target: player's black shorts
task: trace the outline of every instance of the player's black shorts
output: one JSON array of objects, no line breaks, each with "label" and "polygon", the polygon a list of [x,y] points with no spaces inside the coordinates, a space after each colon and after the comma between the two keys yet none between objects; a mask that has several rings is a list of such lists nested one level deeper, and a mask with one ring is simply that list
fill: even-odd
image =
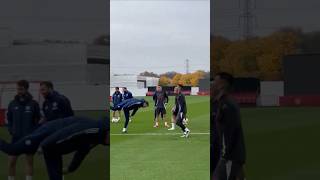
[{"label": "player's black shorts", "polygon": [[121,111],[121,109],[117,109],[117,106],[121,103],[117,103],[113,104],[114,109],[113,107],[112,110],[113,111]]},{"label": "player's black shorts", "polygon": [[156,107],[155,112],[157,116],[160,115],[163,117],[163,115],[167,114],[166,113],[166,109],[163,107]]},{"label": "player's black shorts", "polygon": [[236,162],[228,160],[222,159],[221,158],[213,174],[213,179],[218,180],[244,180],[243,168],[243,164],[241,163]]}]

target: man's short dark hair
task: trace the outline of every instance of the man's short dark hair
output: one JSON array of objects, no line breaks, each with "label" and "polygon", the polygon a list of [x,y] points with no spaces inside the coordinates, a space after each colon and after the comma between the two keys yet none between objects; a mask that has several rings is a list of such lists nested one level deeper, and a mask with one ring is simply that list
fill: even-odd
[{"label": "man's short dark hair", "polygon": [[123,87],[123,89],[127,89],[127,87]]},{"label": "man's short dark hair", "polygon": [[29,89],[29,82],[26,80],[20,80],[17,82],[17,86],[22,87],[26,89]]},{"label": "man's short dark hair", "polygon": [[233,86],[234,82],[234,78],[232,74],[225,72],[219,72],[221,73],[217,73],[216,76],[220,76],[219,77],[227,82],[230,88]]},{"label": "man's short dark hair", "polygon": [[45,86],[49,88],[49,89],[53,89],[54,87],[52,82],[50,81],[42,81],[40,84],[40,86],[44,85]]},{"label": "man's short dark hair", "polygon": [[115,87],[116,90],[119,90],[119,87]]}]

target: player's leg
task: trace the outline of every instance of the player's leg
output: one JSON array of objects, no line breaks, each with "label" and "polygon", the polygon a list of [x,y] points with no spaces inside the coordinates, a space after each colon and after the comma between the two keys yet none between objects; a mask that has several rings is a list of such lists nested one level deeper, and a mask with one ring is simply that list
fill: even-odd
[{"label": "player's leg", "polygon": [[26,174],[26,180],[32,180],[33,178],[33,155],[31,154],[27,154],[26,156],[25,154],[26,166],[26,170],[25,168]]},{"label": "player's leg", "polygon": [[159,112],[160,114],[159,109],[157,106],[154,111],[154,117],[155,123],[153,127],[156,128],[159,126],[159,114],[160,116]]},{"label": "player's leg", "polygon": [[124,127],[122,131],[123,133],[127,133],[127,130],[130,118],[130,111],[126,109],[123,110],[125,116],[125,120]]},{"label": "player's leg", "polygon": [[115,119],[116,111],[117,110],[113,110],[112,117],[112,122],[114,122],[114,121],[116,118]]},{"label": "player's leg", "polygon": [[118,110],[117,112],[118,112],[117,120],[120,121],[121,117],[121,111]]},{"label": "player's leg", "polygon": [[17,156],[8,156],[8,180],[15,180],[16,172],[16,165],[18,158]]},{"label": "player's leg", "polygon": [[[40,147],[42,148],[47,168],[47,171],[50,178],[50,180],[62,180],[63,174],[63,160],[62,155],[66,153],[72,152],[73,148],[74,147],[66,146],[59,146],[57,149],[57,144],[58,144],[64,141],[71,139],[75,136],[79,135],[86,132],[91,132],[97,129],[96,127],[87,126],[87,124],[85,123],[76,123],[72,125],[62,129],[52,134],[44,139],[41,143]],[[84,139],[82,139],[82,141],[87,141]],[[97,140],[100,137],[96,137]]]},{"label": "player's leg", "polygon": [[43,153],[46,165],[49,178],[49,180],[63,180],[63,159],[62,155],[56,153],[52,150],[49,150],[47,149],[43,151]]},{"label": "player's leg", "polygon": [[190,132],[190,131],[183,123],[184,115],[182,113],[178,113],[176,121],[176,124],[180,127],[183,132],[183,136],[180,137],[188,137]]},{"label": "player's leg", "polygon": [[244,164],[233,161],[230,174],[229,179],[230,180],[245,180],[245,176],[244,172],[243,165]]},{"label": "player's leg", "polygon": [[213,174],[213,179],[218,180],[244,180],[243,165],[240,163],[236,163],[238,162],[222,159],[221,158]]},{"label": "player's leg", "polygon": [[171,123],[172,125],[170,129],[167,130],[175,130],[177,112],[175,107],[173,107],[171,111],[172,113],[171,119]]},{"label": "player's leg", "polygon": [[176,115],[173,113],[171,117],[171,125],[172,125],[170,129],[167,130],[175,130],[176,120]]},{"label": "player's leg", "polygon": [[220,159],[220,160],[213,174],[213,179],[216,180],[228,180],[228,177],[227,168],[231,168],[231,164],[227,164],[227,161],[223,159]]},{"label": "player's leg", "polygon": [[161,115],[162,121],[163,121],[166,128],[170,127],[169,126],[167,121],[166,120],[166,109],[164,108],[162,108]]},{"label": "player's leg", "polygon": [[48,157],[46,161],[48,165],[48,171],[55,176],[61,173],[61,169],[54,169],[56,168],[61,168],[57,166],[56,167],[52,166],[50,157],[58,157],[68,153],[76,152],[71,163],[68,167],[64,168],[63,172],[67,174],[75,171],[79,167],[86,156],[95,145],[101,143],[101,133],[99,129],[94,127],[89,127],[85,124],[81,124],[73,127],[72,130],[66,129],[51,136],[46,139],[41,145],[47,155],[45,156]]}]

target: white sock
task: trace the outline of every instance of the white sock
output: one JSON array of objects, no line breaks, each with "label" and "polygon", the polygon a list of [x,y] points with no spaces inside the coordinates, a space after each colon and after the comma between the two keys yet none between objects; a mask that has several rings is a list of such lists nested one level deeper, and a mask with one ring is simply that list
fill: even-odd
[{"label": "white sock", "polygon": [[13,176],[8,176],[8,180],[15,180],[15,177]]},{"label": "white sock", "polygon": [[175,123],[172,123],[172,128],[175,128]]},{"label": "white sock", "polygon": [[188,128],[185,128],[185,132],[190,131]]},{"label": "white sock", "polygon": [[34,178],[31,176],[26,176],[26,180],[32,180]]},{"label": "white sock", "polygon": [[126,128],[123,128],[123,132],[127,130]]}]

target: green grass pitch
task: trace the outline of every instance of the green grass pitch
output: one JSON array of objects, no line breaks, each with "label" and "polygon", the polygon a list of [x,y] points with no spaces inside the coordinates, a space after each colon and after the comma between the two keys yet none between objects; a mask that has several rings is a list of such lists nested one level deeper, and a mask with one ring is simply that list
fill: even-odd
[{"label": "green grass pitch", "polygon": [[[109,174],[109,148],[104,146],[99,145],[91,151],[84,161],[80,167],[75,173],[65,176],[65,180],[80,180],[82,179],[87,180],[91,179],[98,180],[108,180],[110,175]],[[42,155],[35,155],[34,170],[34,180],[48,180],[45,164]],[[0,179],[3,180],[7,179],[7,157],[4,153],[0,152]],[[21,156],[18,161],[17,172],[17,180],[25,180],[24,169],[24,158],[25,157]],[[82,116],[90,117],[96,119],[100,117],[105,116],[105,112],[101,111],[93,111],[89,112],[78,112],[75,114]],[[0,130],[0,137],[9,140],[10,138],[7,132],[7,128],[2,127]],[[64,164],[68,166],[69,160],[70,162],[71,155],[67,155],[64,159]]]},{"label": "green grass pitch", "polygon": [[320,175],[320,156],[318,155],[320,151],[320,145],[319,141],[320,137],[320,107],[307,107],[283,108],[242,108],[242,121],[245,135],[247,154],[247,162],[246,169],[247,179],[258,180],[291,180],[314,179],[319,179]]},{"label": "green grass pitch", "polygon": [[[246,144],[247,154],[246,174],[248,179],[259,180],[281,180],[316,179],[320,176],[319,166],[320,158],[318,154],[320,150],[319,140],[320,136],[320,108],[298,107],[300,108],[242,108],[241,112]],[[118,136],[123,126],[123,116],[121,122],[111,126],[111,150],[111,180],[173,180],[177,179],[200,180],[209,179],[209,135],[191,135],[190,139],[181,139],[179,135],[135,136]],[[93,179],[100,180],[109,180],[109,165],[108,148],[99,146],[90,153],[78,171],[71,175],[66,176],[65,180]],[[189,125],[192,132],[209,132],[209,97],[187,97],[188,105]],[[169,133],[165,128],[153,129],[153,112],[151,107],[144,110],[139,110],[129,125],[129,134],[160,133]],[[34,180],[47,180],[47,175],[42,156],[36,155]],[[0,179],[6,179],[7,173],[7,157],[0,151]],[[21,157],[17,170],[18,179],[24,179],[24,165]],[[83,112],[77,114],[97,118],[105,112]],[[0,128],[0,138],[9,139],[6,128]],[[69,155],[64,162],[68,165]],[[181,133],[177,129],[174,133]],[[171,96],[170,103],[174,102]]]},{"label": "green grass pitch", "polygon": [[[134,117],[128,128],[128,135],[121,135],[124,121],[123,114],[120,123],[112,123],[111,128],[111,157],[110,161],[111,173],[111,180],[179,180],[183,179],[194,180],[202,180],[209,179],[209,168],[210,164],[209,153],[209,146],[210,110],[209,97],[193,96],[186,96],[188,111],[187,116],[189,120],[188,126],[191,131],[191,135],[189,139],[181,138],[181,130],[177,127],[175,131],[168,131],[161,122],[159,128],[153,128],[153,116],[154,111],[153,103],[150,97],[145,98],[149,101],[151,106],[145,109],[140,109]],[[167,109],[167,118],[171,123],[171,109],[175,98],[171,96]],[[192,133],[205,133],[203,134],[196,134],[192,135]],[[175,134],[165,134],[167,133],[177,133]]]}]

